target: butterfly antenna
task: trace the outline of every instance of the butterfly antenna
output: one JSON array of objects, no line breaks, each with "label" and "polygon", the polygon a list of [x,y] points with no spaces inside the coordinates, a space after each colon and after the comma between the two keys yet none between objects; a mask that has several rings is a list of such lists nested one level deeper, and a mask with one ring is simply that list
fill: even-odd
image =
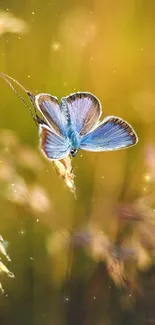
[{"label": "butterfly antenna", "polygon": [[[25,88],[15,79],[5,74],[0,72],[0,76],[5,80],[12,89],[14,92],[21,100],[26,106],[29,110],[32,117],[36,124],[37,126],[38,124],[38,118],[35,105],[35,96],[29,91],[25,89],[27,88]],[[35,113],[35,116],[33,113],[31,106],[29,106],[27,102],[25,100],[18,92],[14,87],[10,81],[8,79],[12,80],[12,81],[20,87],[28,96],[33,105]]]}]

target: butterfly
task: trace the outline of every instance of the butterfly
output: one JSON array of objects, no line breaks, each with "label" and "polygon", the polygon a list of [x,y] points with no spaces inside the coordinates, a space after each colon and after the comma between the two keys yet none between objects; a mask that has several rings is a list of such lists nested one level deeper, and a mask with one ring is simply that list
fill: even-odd
[{"label": "butterfly", "polygon": [[116,150],[128,147],[137,144],[138,138],[133,128],[125,121],[119,117],[109,116],[100,121],[100,117],[102,113],[102,108],[100,102],[93,94],[86,92],[77,92],[61,99],[60,104],[57,98],[47,94],[38,94],[35,98],[35,103],[38,110],[42,115],[46,123],[41,123],[39,128],[40,142],[40,147],[47,157],[51,159],[62,159],[70,154],[74,157],[77,153],[79,149],[96,152]]},{"label": "butterfly", "polygon": [[[129,123],[118,117],[114,116],[108,116],[101,121],[100,119],[102,112],[101,102],[92,94],[88,92],[77,92],[62,98],[59,102],[57,97],[45,93],[41,93],[34,96],[24,88],[35,107],[36,113],[35,119],[38,124],[40,143],[40,148],[47,158],[54,160],[60,160],[66,158],[69,154],[74,158],[80,149],[83,150],[96,152],[117,150],[129,147],[134,145],[139,141],[136,133]],[[37,111],[41,113],[42,119],[38,116]],[[1,74],[3,77],[7,75]],[[16,81],[17,84],[21,85]]]}]

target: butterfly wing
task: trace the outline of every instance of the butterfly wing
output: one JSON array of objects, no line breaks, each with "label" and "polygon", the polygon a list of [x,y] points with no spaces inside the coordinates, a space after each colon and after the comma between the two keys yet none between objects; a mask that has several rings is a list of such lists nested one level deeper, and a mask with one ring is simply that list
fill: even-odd
[{"label": "butterfly wing", "polygon": [[101,114],[101,105],[97,98],[93,95],[91,93],[85,92],[78,92],[70,95],[66,97],[62,98],[60,105],[65,113],[67,117],[67,119],[70,123],[73,130],[77,133],[81,135],[83,135],[89,132],[96,123],[98,120]]},{"label": "butterfly wing", "polygon": [[65,116],[60,108],[57,98],[48,94],[42,94],[44,93],[36,95],[35,98],[35,103],[38,109],[41,113],[45,120],[48,124],[52,130],[54,132],[60,135],[66,136],[67,121]]},{"label": "butterfly wing", "polygon": [[131,126],[125,121],[117,117],[109,116],[102,121],[98,127],[97,127],[91,132],[82,137],[81,136],[80,148],[84,150],[93,151],[109,151],[122,149],[136,144],[138,142],[138,138],[135,132]]},{"label": "butterfly wing", "polygon": [[69,153],[71,148],[70,145],[68,138],[66,138],[57,134],[54,132],[52,132],[52,129],[45,124],[40,124],[39,127],[40,143],[40,147],[43,152],[47,158],[55,160],[57,159],[59,160],[64,158],[68,156]]}]

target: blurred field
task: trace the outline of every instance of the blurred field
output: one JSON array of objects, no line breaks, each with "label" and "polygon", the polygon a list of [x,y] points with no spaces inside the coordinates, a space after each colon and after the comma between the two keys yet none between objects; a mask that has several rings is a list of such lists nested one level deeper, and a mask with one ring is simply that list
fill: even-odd
[{"label": "blurred field", "polygon": [[143,325],[155,323],[155,124],[155,5],[154,1],[92,0],[77,1],[73,0],[16,1],[6,0],[0,3],[0,71],[9,74],[34,93],[47,92],[60,98],[76,91],[89,91],[98,97],[103,106],[103,116],[116,115],[128,121],[135,128],[140,142],[134,147],[126,150],[104,153],[79,152],[73,163],[77,193],[77,201],[65,185],[64,181],[58,176],[51,163],[44,158],[38,149],[38,136],[37,129],[28,111],[4,81],[0,81],[0,232],[7,244],[7,250],[12,262],[2,259],[5,266],[15,274],[15,278],[10,278],[2,272],[0,280],[5,293],[0,296],[0,325],[103,325]]}]

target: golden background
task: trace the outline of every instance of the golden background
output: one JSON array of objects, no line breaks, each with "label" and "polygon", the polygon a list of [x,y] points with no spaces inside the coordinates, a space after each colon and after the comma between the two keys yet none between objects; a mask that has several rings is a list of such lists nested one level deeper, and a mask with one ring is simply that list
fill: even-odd
[{"label": "golden background", "polygon": [[[0,81],[0,232],[6,242],[7,250],[13,262],[9,263],[2,258],[3,262],[16,275],[13,280],[2,274],[1,279],[4,291],[0,298],[0,324],[9,325],[75,324],[82,325],[113,325],[133,324],[140,325],[155,321],[154,305],[155,301],[154,285],[155,281],[154,265],[155,233],[154,223],[155,203],[155,21],[155,3],[151,1],[96,0],[92,1],[60,0],[44,0],[10,1],[6,0],[0,3],[0,71],[13,77],[33,93],[46,92],[60,98],[76,91],[91,91],[102,103],[103,117],[110,115],[119,116],[131,123],[138,135],[140,141],[135,147],[125,150],[113,152],[95,153],[81,151],[72,161],[74,170],[77,196],[76,200],[63,181],[56,173],[51,162],[47,161],[38,150],[38,132],[28,110],[3,80]],[[116,254],[118,248],[122,247],[122,254]]]}]

